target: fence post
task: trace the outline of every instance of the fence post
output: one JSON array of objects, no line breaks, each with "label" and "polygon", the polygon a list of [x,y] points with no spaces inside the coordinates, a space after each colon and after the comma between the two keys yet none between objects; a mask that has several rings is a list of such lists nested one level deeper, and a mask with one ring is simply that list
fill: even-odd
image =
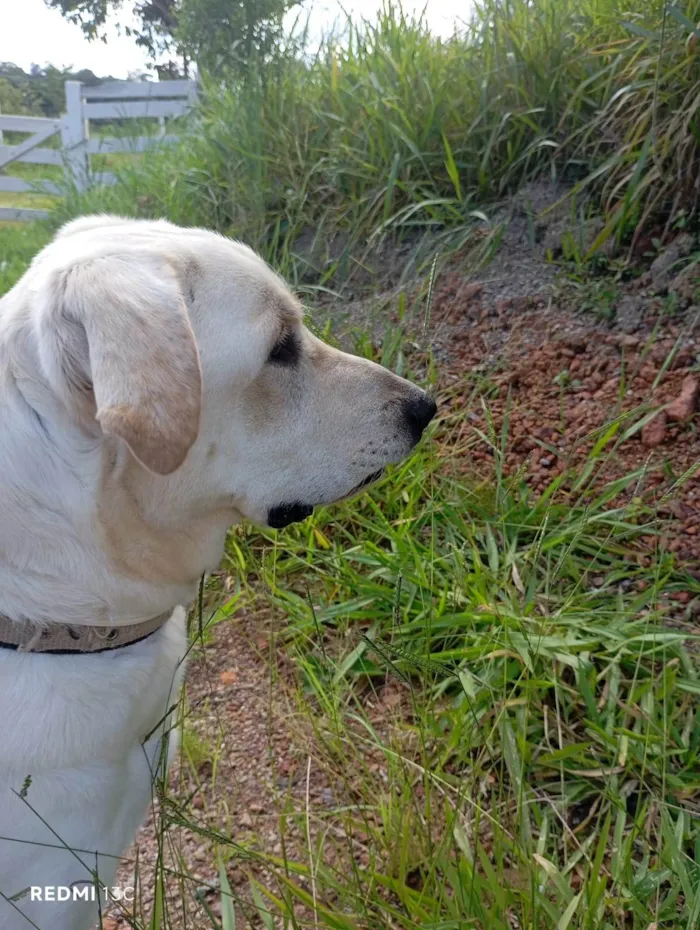
[{"label": "fence post", "polygon": [[81,91],[82,83],[77,81],[65,81],[66,113],[62,121],[61,130],[62,144],[66,161],[66,167],[72,181],[79,192],[85,190],[89,185],[88,134],[87,122],[83,116],[83,105]]}]

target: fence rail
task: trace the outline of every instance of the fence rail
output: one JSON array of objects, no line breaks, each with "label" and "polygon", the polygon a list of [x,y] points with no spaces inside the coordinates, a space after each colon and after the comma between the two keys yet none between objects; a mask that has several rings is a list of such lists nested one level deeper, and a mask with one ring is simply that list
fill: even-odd
[{"label": "fence rail", "polygon": [[[178,80],[161,82],[115,81],[89,87],[74,81],[65,82],[66,113],[59,119],[5,114],[0,114],[0,172],[14,162],[63,167],[66,182],[81,191],[96,184],[114,184],[116,179],[112,172],[93,172],[90,155],[141,154],[157,146],[178,142],[179,136],[166,131],[166,119],[184,116],[197,100],[197,86],[195,82]],[[156,119],[160,125],[155,135],[129,137],[90,137],[90,120],[125,120],[130,119]],[[59,196],[63,186],[50,178],[38,178],[28,182],[22,178],[0,173],[0,190],[9,193],[41,193]],[[0,220],[32,220],[46,216],[48,211],[24,207],[0,206]],[[2,132],[25,134],[29,137],[10,145]],[[60,148],[48,148],[42,145],[55,135],[60,135]]]},{"label": "fence rail", "polygon": [[[15,161],[24,163],[41,164],[63,167],[64,161],[60,151],[54,149],[40,148],[32,149],[17,157],[15,150],[16,146],[0,145],[0,161],[3,165],[7,164],[11,161]],[[6,155],[14,156],[5,160]]]},{"label": "fence rail", "polygon": [[117,98],[123,100],[131,99],[136,100],[181,97],[189,99],[193,102],[196,98],[196,83],[188,80],[173,80],[160,82],[124,81],[112,81],[84,88],[83,97],[87,100],[104,100]]}]

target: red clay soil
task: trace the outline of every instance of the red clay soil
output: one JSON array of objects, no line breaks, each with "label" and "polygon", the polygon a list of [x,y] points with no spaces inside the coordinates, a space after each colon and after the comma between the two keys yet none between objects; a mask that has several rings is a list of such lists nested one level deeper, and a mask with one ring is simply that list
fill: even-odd
[{"label": "red clay soil", "polygon": [[[450,271],[437,283],[431,317],[431,340],[446,409],[469,409],[457,441],[470,450],[463,458],[465,473],[491,463],[493,451],[478,435],[489,431],[480,398],[485,398],[499,436],[507,410],[510,423],[505,458],[506,474],[521,471],[532,489],[542,492],[559,473],[579,474],[605,427],[622,414],[629,414],[600,457],[605,463],[596,480],[598,484],[642,468],[646,469],[633,494],[656,506],[658,516],[670,520],[663,542],[694,573],[700,566],[700,336],[700,307],[691,307],[668,323],[658,322],[662,302],[651,295],[631,296],[641,285],[631,285],[620,305],[635,307],[636,315],[631,326],[617,310],[621,323],[599,321],[590,313],[578,312],[564,291],[502,299],[486,298],[480,284],[466,280],[458,271]],[[654,418],[623,443],[619,437],[656,410]],[[659,499],[683,476],[695,469],[665,501]]]}]

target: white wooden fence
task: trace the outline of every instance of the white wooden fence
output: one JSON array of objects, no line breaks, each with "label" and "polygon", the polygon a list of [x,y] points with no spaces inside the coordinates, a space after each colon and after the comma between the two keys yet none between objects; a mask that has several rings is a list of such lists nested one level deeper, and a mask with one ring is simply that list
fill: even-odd
[{"label": "white wooden fence", "polygon": [[[0,192],[60,194],[64,188],[54,181],[47,179],[26,180],[1,173],[10,163],[15,162],[61,166],[65,172],[66,181],[81,192],[94,184],[112,184],[116,180],[112,173],[91,171],[91,155],[102,154],[144,152],[151,147],[177,141],[177,136],[166,133],[165,119],[184,115],[197,99],[197,84],[191,81],[176,80],[161,82],[140,82],[116,81],[88,87],[79,82],[69,81],[65,83],[66,114],[58,119],[0,114]],[[160,124],[158,135],[90,138],[90,120],[118,120],[156,118]],[[46,216],[48,211],[28,208],[3,207],[0,200],[0,220],[31,220]],[[22,142],[5,145],[3,131],[29,135]],[[41,147],[48,139],[57,134],[61,137],[61,148]]]}]

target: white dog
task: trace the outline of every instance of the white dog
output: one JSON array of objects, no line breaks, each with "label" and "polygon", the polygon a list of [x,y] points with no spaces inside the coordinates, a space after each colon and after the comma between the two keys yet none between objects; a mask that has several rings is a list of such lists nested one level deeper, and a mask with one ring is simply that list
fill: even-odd
[{"label": "white dog", "polygon": [[97,920],[101,887],[112,887],[120,854],[132,839],[151,799],[153,779],[164,761],[163,738],[182,682],[186,644],[184,604],[193,600],[201,574],[218,566],[228,527],[244,519],[277,528],[309,515],[314,506],[344,498],[372,481],[385,465],[406,457],[435,413],[435,404],[423,391],[375,364],[326,346],[303,327],[299,305],[279,278],[250,249],[208,231],[179,228],[168,223],[99,216],[68,223],[0,304],[0,713],[0,929],[87,930]]}]

